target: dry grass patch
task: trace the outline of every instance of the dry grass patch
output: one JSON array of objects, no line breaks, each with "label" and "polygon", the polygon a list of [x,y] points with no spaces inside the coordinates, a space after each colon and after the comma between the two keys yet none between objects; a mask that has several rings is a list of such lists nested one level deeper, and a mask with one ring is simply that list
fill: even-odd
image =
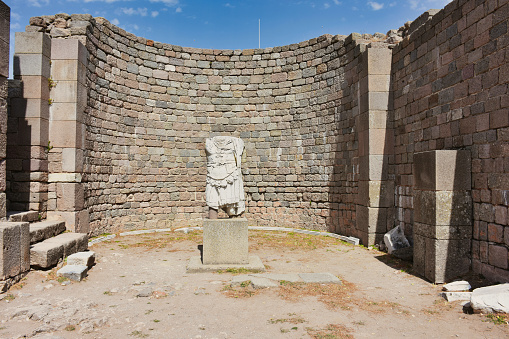
[{"label": "dry grass patch", "polygon": [[292,232],[262,231],[255,231],[249,230],[249,244],[250,250],[255,250],[271,248],[279,249],[298,250],[310,251],[312,250],[334,246],[342,245],[347,246],[352,246],[338,239],[330,237],[304,234]]},{"label": "dry grass patch", "polygon": [[325,327],[326,328],[320,329],[306,328],[307,332],[312,338],[317,339],[352,339],[355,337],[351,333],[352,330],[343,325],[330,324]]},{"label": "dry grass patch", "polygon": [[308,296],[313,296],[317,297],[319,301],[323,303],[330,309],[338,309],[336,308],[350,309],[349,305],[353,303],[352,293],[357,290],[354,284],[345,281],[341,284],[296,283],[281,281],[281,285],[279,289],[279,295],[282,299],[292,301],[298,301],[300,298]]},{"label": "dry grass patch", "polygon": [[303,318],[299,316],[298,316],[294,313],[290,313],[288,314],[289,318],[281,318],[275,319],[271,318],[268,322],[270,324],[287,323],[294,324],[298,324],[306,322],[307,321]]},{"label": "dry grass patch", "polygon": [[253,288],[250,281],[246,281],[237,286],[233,287],[229,284],[224,286],[222,290],[221,289],[221,293],[230,298],[241,298],[239,299],[249,298],[257,294],[260,290],[257,290]]},{"label": "dry grass patch", "polygon": [[146,248],[147,250],[158,249],[165,249],[167,248],[171,251],[176,251],[175,249],[171,249],[172,245],[188,241],[198,244],[202,244],[202,232],[191,232],[186,234],[178,232],[168,232],[166,233],[153,233],[145,234],[141,237],[137,236],[125,236],[116,241],[118,246],[124,249],[131,248]]},{"label": "dry grass patch", "polygon": [[387,312],[392,311],[398,314],[410,315],[410,312],[402,307],[401,305],[395,302],[385,301],[379,301],[375,302],[366,300],[362,300],[357,302],[357,306],[361,309],[369,312],[381,314]]}]

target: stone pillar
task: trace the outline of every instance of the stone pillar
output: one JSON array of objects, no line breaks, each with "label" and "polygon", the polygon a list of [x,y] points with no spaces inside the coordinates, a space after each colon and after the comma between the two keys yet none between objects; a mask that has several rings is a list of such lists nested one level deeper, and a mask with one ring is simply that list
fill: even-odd
[{"label": "stone pillar", "polygon": [[471,164],[470,150],[438,150],[415,154],[413,167],[414,183],[413,199],[414,209],[414,271],[435,283],[443,283],[469,271],[471,262],[470,253],[472,232]]},{"label": "stone pillar", "polygon": [[248,247],[248,221],[244,218],[231,218],[229,219],[203,219],[203,265],[231,264],[249,264]]},{"label": "stone pillar", "polygon": [[6,165],[7,125],[7,107],[8,85],[7,79],[9,74],[9,46],[10,8],[1,1],[0,2],[0,220],[6,217]]},{"label": "stone pillar", "polygon": [[49,184],[50,197],[48,209],[48,219],[63,218],[66,222],[67,228],[75,232],[88,233],[89,229],[89,211],[85,208],[84,187],[82,180],[85,140],[84,110],[87,104],[86,71],[88,60],[88,52],[83,44],[77,39],[52,39],[51,96],[49,138],[50,144],[49,159],[50,165]]},{"label": "stone pillar", "polygon": [[356,227],[361,243],[366,246],[381,242],[385,233],[392,228],[394,217],[394,180],[389,180],[388,171],[389,156],[393,154],[393,132],[388,117],[389,112],[390,78],[392,54],[390,49],[385,46],[370,45],[363,53],[362,60],[363,65],[360,77],[360,112],[356,122],[358,128],[359,156],[359,189],[357,198],[356,217]]},{"label": "stone pillar", "polygon": [[47,172],[48,168],[47,157],[49,118],[49,92],[48,81],[50,74],[51,40],[45,33],[39,33],[16,32],[15,50],[13,71],[15,79],[21,80],[21,89],[19,98],[11,98],[10,103],[7,157],[9,164],[8,168],[10,187],[7,198],[10,200],[10,210],[34,210],[45,214],[47,201]]}]

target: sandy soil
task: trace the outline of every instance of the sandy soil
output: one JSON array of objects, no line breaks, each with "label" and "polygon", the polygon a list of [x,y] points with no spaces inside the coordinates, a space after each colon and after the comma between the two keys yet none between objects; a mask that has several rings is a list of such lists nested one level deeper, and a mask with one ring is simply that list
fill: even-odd
[{"label": "sandy soil", "polygon": [[200,233],[182,234],[173,232],[121,237],[94,245],[90,249],[96,252],[97,262],[83,282],[71,282],[56,278],[55,271],[31,271],[23,281],[8,292],[0,302],[0,338],[34,337],[71,338],[334,338],[446,338],[450,337],[473,338],[509,338],[509,324],[496,324],[484,315],[463,313],[460,302],[448,303],[438,296],[441,288],[411,274],[410,266],[381,252],[344,244],[335,239],[290,233],[250,231],[250,254],[258,255],[267,266],[268,272],[285,273],[330,272],[343,280],[343,285],[314,285],[286,284],[276,289],[254,290],[249,285],[231,288],[230,281],[235,272],[186,274],[186,267],[189,257],[199,255]]}]

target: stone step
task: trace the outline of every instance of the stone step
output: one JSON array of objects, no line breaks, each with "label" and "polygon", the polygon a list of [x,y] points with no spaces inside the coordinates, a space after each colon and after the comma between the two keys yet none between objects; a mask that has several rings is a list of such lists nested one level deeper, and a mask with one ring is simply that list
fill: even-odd
[{"label": "stone step", "polygon": [[65,231],[66,229],[64,221],[52,220],[45,220],[45,221],[30,223],[30,243],[33,244],[40,242],[44,240],[55,236]]},{"label": "stone step", "polygon": [[30,253],[30,265],[39,268],[47,268],[56,265],[59,260],[77,252],[84,251],[88,248],[88,235],[84,233],[63,233],[35,244],[31,246]]},{"label": "stone step", "polygon": [[39,220],[39,212],[35,211],[8,211],[7,213],[7,217],[8,221],[15,222],[33,222]]}]

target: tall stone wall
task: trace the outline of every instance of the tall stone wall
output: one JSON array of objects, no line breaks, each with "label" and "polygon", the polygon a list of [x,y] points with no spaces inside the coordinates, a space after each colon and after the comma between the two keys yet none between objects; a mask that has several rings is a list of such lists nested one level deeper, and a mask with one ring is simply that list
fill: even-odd
[{"label": "tall stone wall", "polygon": [[6,197],[5,193],[6,187],[6,155],[7,139],[6,135],[7,131],[7,108],[8,88],[9,62],[10,18],[10,9],[4,2],[0,0],[0,220],[6,217]]},{"label": "tall stone wall", "polygon": [[509,38],[507,31],[509,12],[509,3],[505,1],[493,1],[455,0],[438,12],[426,13],[414,22],[407,37],[393,50],[392,77],[393,81],[395,146],[394,167],[396,182],[396,192],[397,222],[405,227],[407,234],[411,236],[414,217],[413,189],[416,182],[412,168],[415,153],[436,150],[469,150],[472,161],[473,236],[471,256],[473,270],[497,281],[509,281],[508,264],[509,230],[507,215],[509,203],[509,154],[508,150],[509,130],[509,67],[507,49]]},{"label": "tall stone wall", "polygon": [[[111,24],[105,19],[82,15],[59,14],[32,19],[26,30],[32,34],[49,34],[55,47],[61,39],[82,41],[89,53],[84,81],[87,103],[81,120],[84,130],[77,129],[69,145],[61,136],[68,131],[52,127],[59,102],[51,105],[50,118],[49,183],[48,211],[58,210],[59,184],[53,178],[73,179],[76,187],[82,187],[85,197],[83,208],[90,217],[90,232],[95,234],[120,229],[166,227],[201,223],[207,209],[204,198],[206,166],[204,142],[207,137],[223,134],[241,137],[247,144],[242,165],[247,199],[247,217],[252,224],[290,226],[333,231],[368,239],[368,232],[383,234],[388,227],[369,229],[356,223],[356,205],[358,200],[359,160],[358,125],[362,119],[366,147],[369,143],[369,129],[374,100],[368,94],[368,77],[379,69],[390,69],[390,51],[386,43],[379,43],[371,36],[324,36],[288,46],[251,50],[208,50],[168,45],[137,37]],[[75,159],[83,159],[79,177],[64,170],[65,150],[73,153]],[[389,57],[377,62],[375,51],[370,64],[366,51],[372,48],[385,51]],[[385,100],[384,113],[388,107],[388,72],[384,84]],[[366,166],[376,169],[375,161],[369,160],[370,150],[365,150]],[[50,95],[62,91],[60,81],[54,77],[55,86]],[[84,145],[71,145],[83,137]],[[52,75],[58,65],[52,61]],[[363,199],[364,206],[373,206]],[[369,170],[363,180],[369,180]]]}]

